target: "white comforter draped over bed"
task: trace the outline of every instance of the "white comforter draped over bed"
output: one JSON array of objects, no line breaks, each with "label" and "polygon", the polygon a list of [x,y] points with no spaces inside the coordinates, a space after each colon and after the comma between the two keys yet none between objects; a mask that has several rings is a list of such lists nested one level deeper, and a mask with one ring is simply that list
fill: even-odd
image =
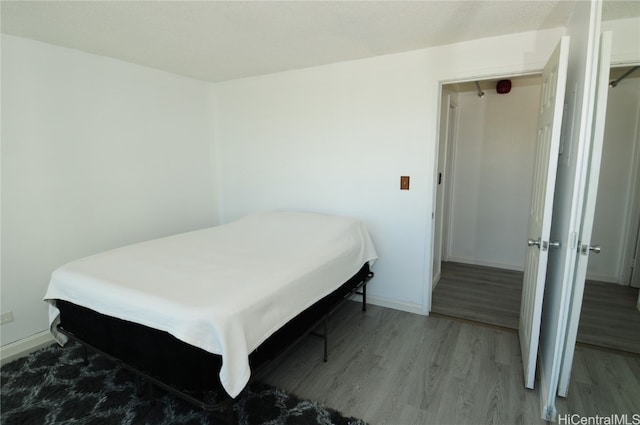
[{"label": "white comforter draped over bed", "polygon": [[273,212],[254,214],[228,224],[141,243],[113,250],[68,263],[53,272],[45,298],[50,304],[50,329],[57,341],[63,345],[67,339],[55,329],[60,315],[55,305],[55,299],[65,300],[104,314],[168,332],[179,339],[208,351],[222,356],[221,383],[232,397],[237,396],[249,380],[250,374],[248,355],[262,342],[289,320],[321,298],[331,293],[358,271],[364,263],[376,261],[377,255],[364,225],[359,221],[349,218],[308,213]]}]

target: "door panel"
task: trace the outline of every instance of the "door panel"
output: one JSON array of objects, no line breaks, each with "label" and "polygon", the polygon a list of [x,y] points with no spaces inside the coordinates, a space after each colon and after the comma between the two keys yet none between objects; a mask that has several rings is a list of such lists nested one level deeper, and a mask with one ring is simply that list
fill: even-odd
[{"label": "door panel", "polygon": [[534,165],[534,177],[528,229],[529,245],[525,261],[523,289],[520,313],[519,332],[526,388],[533,388],[534,384],[546,271],[547,266],[553,202],[564,100],[569,50],[569,37],[565,36],[561,40],[545,66],[542,77],[541,102],[538,120],[538,135]]},{"label": "door panel", "polygon": [[571,297],[566,339],[562,357],[558,389],[558,394],[565,397],[567,395],[578,329],[588,262],[592,242],[591,238],[597,195],[603,144],[608,92],[611,50],[611,32],[606,32],[601,35],[598,69],[591,149],[587,179],[585,190],[585,198],[582,217],[573,287],[573,293]]},{"label": "door panel", "polygon": [[[630,287],[640,288],[640,259],[639,261],[640,253],[640,225],[639,223],[636,239],[636,245],[634,253],[634,263],[630,279]],[[638,303],[638,310],[640,310],[640,294],[639,292]]]}]

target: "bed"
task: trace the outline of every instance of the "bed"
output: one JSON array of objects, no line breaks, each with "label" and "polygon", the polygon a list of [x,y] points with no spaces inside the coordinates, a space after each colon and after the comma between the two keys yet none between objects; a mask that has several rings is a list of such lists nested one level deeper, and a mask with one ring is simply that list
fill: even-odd
[{"label": "bed", "polygon": [[228,224],[153,240],[105,252],[68,263],[53,272],[45,298],[49,305],[50,331],[61,346],[74,339],[113,358],[148,380],[208,410],[215,410],[237,397],[255,373],[316,326],[325,323],[325,359],[326,355],[326,320],[330,313],[354,293],[362,293],[365,307],[366,283],[374,275],[369,268],[378,257],[363,222],[351,218],[300,212],[265,212],[253,214]]}]

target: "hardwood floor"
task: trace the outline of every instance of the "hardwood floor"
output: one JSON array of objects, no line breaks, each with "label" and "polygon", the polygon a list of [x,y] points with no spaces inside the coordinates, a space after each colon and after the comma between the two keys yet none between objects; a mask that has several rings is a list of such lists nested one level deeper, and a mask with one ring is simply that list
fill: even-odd
[{"label": "hardwood floor", "polygon": [[584,343],[626,351],[640,354],[640,312],[635,308],[638,297],[638,289],[626,286],[614,285],[607,283],[587,281],[585,288],[584,297],[578,332],[578,341]]},{"label": "hardwood floor", "polygon": [[[640,357],[633,355],[623,355],[604,350],[582,346],[578,346],[575,353],[569,390],[567,398],[557,398],[557,408],[559,414],[569,414],[576,413],[586,416],[609,416],[613,414],[628,414],[626,424],[634,423],[633,414],[640,415]],[[640,417],[636,416],[635,423],[639,421]]]},{"label": "hardwood floor", "polygon": [[[542,424],[538,391],[524,389],[519,343],[515,332],[439,317],[428,317],[370,305],[367,312],[361,312],[359,303],[349,302],[330,319],[329,359],[327,363],[322,362],[322,341],[308,337],[279,361],[278,365],[261,379],[266,382],[308,399],[315,400],[349,415],[361,418],[372,424]],[[576,370],[569,396],[559,404],[559,412],[584,415],[640,412],[640,359],[603,351],[578,348]]]},{"label": "hardwood floor", "polygon": [[522,288],[523,272],[451,262],[443,262],[441,272],[441,277],[433,294],[432,305],[432,312],[512,329],[518,329],[520,303]]},{"label": "hardwood floor", "polygon": [[[518,329],[518,324],[523,272],[449,262],[442,263],[441,278],[433,294],[432,312],[438,314],[514,329]],[[640,312],[635,308],[639,289],[606,283],[587,281],[585,290],[577,340],[580,343],[640,354]]]}]

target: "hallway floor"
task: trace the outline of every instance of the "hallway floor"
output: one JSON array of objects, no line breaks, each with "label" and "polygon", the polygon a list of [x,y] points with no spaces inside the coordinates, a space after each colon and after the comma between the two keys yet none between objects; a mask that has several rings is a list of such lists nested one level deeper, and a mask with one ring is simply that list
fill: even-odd
[{"label": "hallway floor", "polygon": [[[433,294],[432,313],[517,330],[518,325],[523,273],[517,271],[449,262],[443,262],[440,280]],[[640,354],[640,312],[635,308],[639,289],[607,283],[587,281],[578,333],[578,342],[605,348]]]}]

